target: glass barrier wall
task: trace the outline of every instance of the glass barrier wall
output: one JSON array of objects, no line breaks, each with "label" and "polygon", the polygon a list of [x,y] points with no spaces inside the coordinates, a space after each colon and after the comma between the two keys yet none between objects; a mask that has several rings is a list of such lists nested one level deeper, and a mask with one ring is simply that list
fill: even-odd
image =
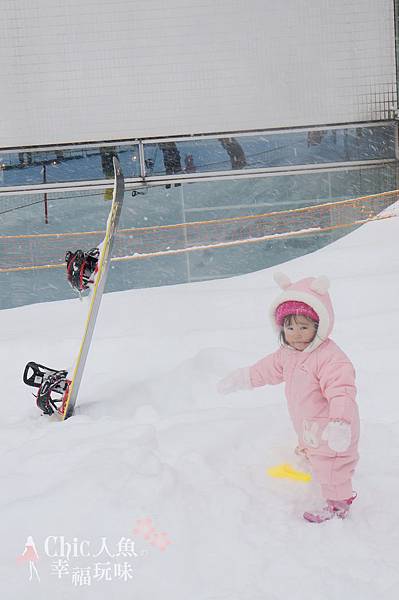
[{"label": "glass barrier wall", "polygon": [[78,148],[49,151],[5,152],[0,150],[0,186],[6,187],[13,186],[48,184],[76,181],[99,180],[113,178],[113,156],[118,156],[125,176],[131,178],[140,176],[138,145],[133,145],[95,147],[89,148]]},{"label": "glass barrier wall", "polygon": [[[115,257],[136,257],[112,263],[107,290],[112,291],[165,285],[231,276],[266,268],[313,251],[348,233],[352,229],[336,227],[338,216],[325,210],[304,213],[301,220],[288,220],[285,210],[322,205],[328,202],[369,195],[396,189],[396,162],[377,166],[352,167],[300,174],[289,173],[253,178],[187,183],[174,187],[163,186],[148,188],[147,193],[126,191],[119,231],[115,247]],[[63,263],[66,250],[80,248],[87,250],[97,245],[102,238],[110,205],[108,192],[71,191],[54,193],[6,196],[0,197],[0,309],[32,303],[76,297],[67,283]],[[265,235],[268,239],[249,244],[228,245],[235,241]],[[167,254],[175,248],[186,248],[190,246],[203,246],[197,251]],[[286,233],[294,230],[295,236],[273,237],[273,233]],[[313,226],[323,226],[321,231],[300,232]],[[143,253],[163,252],[159,255],[141,259]],[[281,218],[275,217],[259,217],[272,212],[281,213]],[[222,244],[219,248],[210,247],[214,242]]]},{"label": "glass barrier wall", "polygon": [[334,129],[271,133],[256,136],[250,135],[212,139],[145,144],[145,161],[147,176],[212,172],[242,169],[253,169],[370,160],[395,158],[395,149],[394,126],[387,126]]},{"label": "glass barrier wall", "polygon": [[280,168],[304,165],[319,165],[351,162],[395,159],[395,123],[381,125],[292,131],[266,132],[258,135],[248,134],[217,138],[205,137],[171,141],[145,142],[132,141],[117,145],[74,147],[48,151],[0,151],[0,187],[39,185],[85,181],[99,181],[113,177],[112,158],[118,156],[126,179],[139,179],[143,175],[147,177],[194,175],[224,172]]}]

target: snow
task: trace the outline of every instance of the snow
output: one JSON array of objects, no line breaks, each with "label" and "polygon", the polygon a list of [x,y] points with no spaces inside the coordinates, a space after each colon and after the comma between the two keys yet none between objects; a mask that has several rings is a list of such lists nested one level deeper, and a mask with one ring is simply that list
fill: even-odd
[{"label": "snow", "polygon": [[[279,268],[294,279],[310,275],[329,275],[337,322],[332,336],[356,364],[361,418],[361,458],[353,484],[359,495],[347,520],[314,525],[303,521],[301,512],[321,502],[317,484],[268,478],[266,468],[285,462],[306,471],[294,453],[295,438],[287,412],[282,385],[224,397],[216,394],[216,382],[232,368],[247,365],[276,348],[277,340],[268,319],[268,306],[277,291],[270,269],[231,279],[105,294],[74,417],[65,422],[41,416],[22,378],[23,366],[32,359],[54,368],[65,368],[72,362],[81,331],[84,307],[77,299],[0,311],[3,406],[0,416],[0,448],[2,481],[0,571],[2,599],[86,598],[107,599],[116,593],[120,599],[227,600],[335,600],[343,597],[392,600],[398,595],[399,410],[397,400],[397,342],[399,334],[398,219],[392,218],[369,223],[321,250],[286,263]],[[28,563],[15,560],[23,551],[28,535],[33,537],[39,558],[31,582]],[[121,538],[134,540],[134,556],[116,555]],[[150,519],[159,537],[145,539],[142,519]],[[69,543],[68,573],[57,576],[57,559],[65,560]],[[90,567],[92,580],[83,577],[84,567]],[[95,559],[105,541],[107,548]],[[163,539],[172,542],[161,548]],[[91,557],[83,556],[89,546]]]}]

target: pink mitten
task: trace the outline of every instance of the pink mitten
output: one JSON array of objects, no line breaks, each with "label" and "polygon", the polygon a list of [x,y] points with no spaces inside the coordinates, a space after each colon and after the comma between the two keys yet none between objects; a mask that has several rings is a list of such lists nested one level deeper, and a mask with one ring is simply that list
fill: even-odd
[{"label": "pink mitten", "polygon": [[219,393],[225,395],[236,391],[243,390],[248,390],[252,388],[250,377],[250,371],[249,367],[246,367],[235,370],[221,380],[217,385],[217,389]]}]

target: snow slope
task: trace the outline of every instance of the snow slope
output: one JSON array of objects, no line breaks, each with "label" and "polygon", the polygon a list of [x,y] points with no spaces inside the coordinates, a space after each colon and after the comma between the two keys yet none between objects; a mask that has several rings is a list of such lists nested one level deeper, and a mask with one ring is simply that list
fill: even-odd
[{"label": "snow slope", "polygon": [[[276,348],[277,341],[268,320],[268,304],[277,292],[271,269],[227,280],[107,294],[104,298],[75,417],[64,423],[41,416],[27,387],[20,381],[24,365],[31,359],[59,369],[70,365],[80,333],[83,307],[77,299],[0,311],[3,408],[0,415],[1,521],[0,573],[1,599],[88,598],[105,599],[116,593],[120,599],[227,600],[335,600],[342,597],[393,600],[398,594],[399,411],[396,386],[399,330],[399,220],[395,218],[370,223],[329,246],[281,266],[292,279],[323,273],[330,276],[337,320],[333,336],[353,360],[357,370],[362,429],[359,465],[354,482],[359,497],[348,520],[312,525],[301,519],[301,513],[320,501],[317,485],[270,479],[265,468],[286,461],[303,469],[293,453],[295,439],[280,385],[221,398],[215,391],[216,381],[234,367],[246,365]],[[28,561],[16,561],[29,535],[34,539],[39,558],[30,582]],[[145,523],[137,524],[139,519],[152,519],[153,538],[145,539]],[[68,542],[75,556],[67,556]]]}]

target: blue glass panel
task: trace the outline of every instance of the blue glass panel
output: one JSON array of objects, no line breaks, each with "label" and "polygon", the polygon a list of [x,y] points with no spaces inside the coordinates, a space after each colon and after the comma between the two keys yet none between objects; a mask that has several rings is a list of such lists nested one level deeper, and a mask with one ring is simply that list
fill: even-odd
[{"label": "blue glass panel", "polygon": [[175,141],[145,144],[145,154],[146,172],[147,176],[173,175],[225,171],[241,169],[255,169],[290,166],[385,159],[395,159],[395,145],[394,126],[383,126],[334,129],[273,133],[257,136],[246,135],[213,139]]},{"label": "blue glass panel", "polygon": [[42,152],[0,152],[0,186],[31,185],[49,183],[59,183],[76,181],[99,180],[106,178],[113,178],[112,157],[118,155],[125,177],[136,177],[140,174],[138,145],[106,147],[50,151]]},{"label": "blue glass panel", "polygon": [[[163,187],[150,188],[145,195],[134,197],[126,191],[120,225],[121,229],[138,228],[259,214],[318,204],[329,201],[381,192],[396,188],[396,162],[384,165],[331,171],[321,173],[287,174],[276,176],[184,184],[167,190]],[[33,265],[62,262],[66,249],[82,247],[88,249],[98,243],[102,236],[109,209],[109,203],[102,192],[71,192],[47,194],[47,209],[48,223],[45,222],[45,194],[0,197],[0,268],[8,268],[15,264]],[[278,239],[220,249],[205,249],[186,254],[113,263],[107,287],[108,291],[163,285],[235,275],[272,266],[314,250],[349,232],[348,228],[290,239]],[[50,269],[0,273],[0,308],[73,297],[73,292],[66,280],[64,269]],[[116,247],[122,250],[122,256],[142,251],[140,237],[131,243],[128,232],[120,232]],[[22,239],[3,237],[49,233],[58,235],[52,238]],[[81,236],[61,236],[57,234],[98,231],[99,233]],[[179,228],[173,235],[185,235],[184,228]]]}]

